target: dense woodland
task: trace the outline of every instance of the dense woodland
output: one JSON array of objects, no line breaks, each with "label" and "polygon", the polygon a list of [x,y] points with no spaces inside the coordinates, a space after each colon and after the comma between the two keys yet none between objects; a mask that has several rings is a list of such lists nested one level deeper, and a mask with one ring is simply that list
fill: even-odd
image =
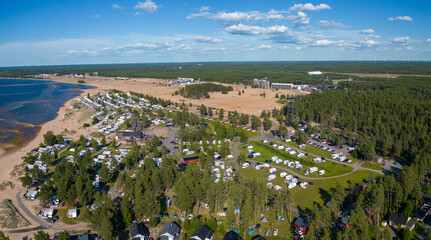
[{"label": "dense woodland", "polygon": [[184,97],[189,98],[197,99],[204,98],[210,98],[210,97],[209,93],[216,92],[220,92],[226,95],[229,91],[233,91],[233,87],[231,86],[224,86],[220,84],[208,83],[201,83],[203,84],[199,84],[185,85],[187,86],[181,88],[173,94],[179,95],[177,94],[179,94]]},{"label": "dense woodland", "polygon": [[340,83],[349,90],[333,90],[310,94],[295,103],[295,115],[307,122],[312,121],[340,129],[346,137],[350,136],[350,142],[355,144],[355,137],[359,135],[367,137],[366,142],[361,141],[360,149],[370,144],[375,151],[374,155],[390,156],[403,160],[407,163],[414,163],[416,157],[428,153],[431,146],[430,130],[431,126],[431,84],[429,79],[400,78],[388,81],[348,82]]},{"label": "dense woodland", "polygon": [[[321,84],[322,78],[326,78],[326,73],[324,76],[310,77],[307,72],[312,71],[333,72],[354,73],[407,74],[431,75],[431,63],[425,62],[412,62],[408,63],[402,62],[228,62],[224,63],[171,63],[149,64],[78,65],[62,66],[28,67],[16,67],[0,68],[0,77],[25,77],[29,75],[41,74],[45,73],[50,74],[56,73],[63,75],[73,73],[80,74],[98,72],[102,76],[110,76],[117,77],[121,76],[134,77],[144,77],[170,79],[175,79],[179,77],[189,77],[202,80],[229,83],[249,83],[251,79],[267,77],[269,81],[278,82],[289,82],[297,84]],[[328,74],[329,79],[347,79],[345,75]]]}]

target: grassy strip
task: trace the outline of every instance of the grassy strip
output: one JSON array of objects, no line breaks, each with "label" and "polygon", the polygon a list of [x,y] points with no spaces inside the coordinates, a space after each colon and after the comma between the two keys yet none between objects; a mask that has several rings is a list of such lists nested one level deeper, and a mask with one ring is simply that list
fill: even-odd
[{"label": "grassy strip", "polygon": [[375,164],[367,162],[362,165],[362,166],[366,168],[377,170],[382,170],[383,168],[382,166],[378,164]]}]

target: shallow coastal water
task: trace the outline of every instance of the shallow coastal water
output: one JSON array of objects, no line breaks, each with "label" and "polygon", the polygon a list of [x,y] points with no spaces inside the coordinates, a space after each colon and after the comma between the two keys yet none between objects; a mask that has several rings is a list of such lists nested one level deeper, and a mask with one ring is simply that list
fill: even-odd
[{"label": "shallow coastal water", "polygon": [[60,83],[44,80],[7,79],[0,79],[0,142],[8,143],[17,139],[17,135],[22,140],[30,139],[39,129],[30,125],[40,125],[55,118],[59,109],[63,106],[65,102],[75,97],[81,95],[79,89],[88,89],[93,87],[77,84],[72,84]]}]

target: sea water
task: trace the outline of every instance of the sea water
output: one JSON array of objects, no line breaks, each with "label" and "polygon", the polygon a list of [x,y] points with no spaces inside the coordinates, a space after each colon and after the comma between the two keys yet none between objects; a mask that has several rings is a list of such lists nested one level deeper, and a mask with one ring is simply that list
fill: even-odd
[{"label": "sea water", "polygon": [[35,128],[29,128],[15,123],[20,123],[36,125],[40,125],[55,118],[59,109],[63,106],[65,102],[81,94],[78,89],[88,89],[93,87],[79,84],[71,84],[61,83],[45,80],[6,79],[0,79],[0,142],[9,142],[16,137],[18,132],[25,138],[29,138],[35,134]]}]

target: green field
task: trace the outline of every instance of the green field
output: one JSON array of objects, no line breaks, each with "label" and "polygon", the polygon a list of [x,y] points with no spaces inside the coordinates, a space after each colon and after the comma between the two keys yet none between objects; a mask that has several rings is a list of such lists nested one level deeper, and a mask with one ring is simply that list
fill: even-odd
[{"label": "green field", "polygon": [[[254,158],[250,159],[254,161],[264,162],[264,160],[269,159],[273,156],[277,156],[284,160],[295,161],[299,161],[304,167],[301,171],[287,166],[283,164],[277,164],[274,162],[269,163],[275,166],[284,167],[289,169],[295,172],[300,176],[304,176],[304,171],[310,167],[316,167],[320,170],[325,170],[325,175],[319,176],[317,172],[308,174],[308,177],[324,177],[335,176],[351,172],[353,169],[352,167],[328,161],[320,163],[314,163],[313,161],[314,157],[310,156],[303,158],[298,158],[289,154],[283,150],[279,150],[275,149],[270,146],[257,141],[251,141],[249,145],[252,145],[255,152],[261,153],[261,157]],[[248,155],[247,149],[241,147],[245,145],[240,145],[241,149],[239,150]]]},{"label": "green field", "polygon": [[362,167],[363,167],[376,170],[382,170],[383,168],[380,164],[376,164],[367,162],[363,164]]},{"label": "green field", "polygon": [[312,181],[314,184],[314,186],[308,186],[306,190],[299,187],[296,187],[291,191],[294,196],[297,205],[303,209],[309,208],[312,209],[314,202],[322,206],[325,202],[325,195],[329,193],[330,189],[336,186],[337,182],[341,184],[342,186],[347,187],[352,183],[359,183],[366,179],[370,177],[376,177],[381,175],[376,173],[368,171],[358,171],[350,175],[340,178],[317,180]]},{"label": "green field", "polygon": [[[297,186],[289,191],[293,194],[294,199],[297,206],[303,209],[309,208],[312,209],[314,203],[321,205],[323,205],[327,199],[325,199],[331,188],[335,187],[337,182],[346,187],[350,186],[350,183],[359,183],[366,179],[370,177],[376,177],[381,175],[368,171],[359,171],[343,177],[338,178],[330,179],[315,180],[311,181],[314,184],[313,186],[309,185],[304,189],[299,186]],[[272,184],[276,185],[280,185],[285,191],[287,188],[287,183],[284,183],[284,178],[282,178],[277,175],[277,178],[269,182],[266,177],[262,177],[263,173],[269,175],[269,174],[267,169],[257,170],[249,167],[245,169],[240,168],[240,173],[245,177],[251,178],[262,181],[274,183]],[[306,181],[310,183],[310,181],[301,179],[300,176],[299,181],[300,182]]]}]

